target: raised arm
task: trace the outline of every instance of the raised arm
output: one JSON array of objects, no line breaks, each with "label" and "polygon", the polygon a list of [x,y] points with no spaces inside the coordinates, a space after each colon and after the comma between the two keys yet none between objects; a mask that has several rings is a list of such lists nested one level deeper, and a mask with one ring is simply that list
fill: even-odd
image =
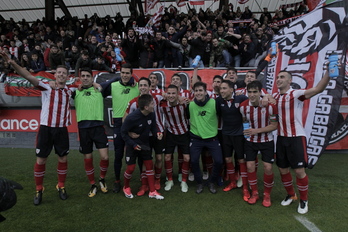
[{"label": "raised arm", "polygon": [[311,88],[306,90],[304,94],[305,98],[307,98],[308,99],[325,90],[326,87],[330,80],[328,69],[328,67],[323,77],[315,87]]},{"label": "raised arm", "polygon": [[21,76],[26,79],[32,84],[35,86],[38,86],[39,82],[39,81],[36,77],[32,76],[30,72],[16,63],[16,62],[8,57],[5,53],[2,52],[0,53],[3,58],[8,64],[12,65],[12,66],[17,73]]}]

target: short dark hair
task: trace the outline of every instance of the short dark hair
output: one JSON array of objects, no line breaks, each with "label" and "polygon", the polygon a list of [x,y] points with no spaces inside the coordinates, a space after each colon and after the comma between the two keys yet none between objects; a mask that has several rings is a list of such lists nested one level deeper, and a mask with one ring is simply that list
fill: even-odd
[{"label": "short dark hair", "polygon": [[171,88],[175,88],[178,92],[179,90],[179,89],[176,85],[170,84],[167,88],[167,89]]},{"label": "short dark hair", "polygon": [[216,79],[221,79],[219,80],[223,81],[223,79],[221,75],[216,75],[213,77],[213,81]]},{"label": "short dark hair", "polygon": [[292,75],[289,71],[285,70],[281,70],[281,72],[280,70],[278,74],[282,72],[283,72],[287,73],[290,77],[291,79],[292,77]]},{"label": "short dark hair", "polygon": [[229,80],[224,79],[221,83],[222,85],[222,83],[226,83],[230,88],[234,89],[234,83]]},{"label": "short dark hair", "polygon": [[255,80],[251,82],[247,85],[247,90],[254,88],[254,89],[258,89],[258,91],[261,91],[262,89],[262,83],[260,81],[256,80]]},{"label": "short dark hair", "polygon": [[207,84],[203,82],[199,81],[195,83],[193,87],[194,91],[196,89],[194,88],[201,87],[202,86],[206,92],[207,86]]},{"label": "short dark hair", "polygon": [[138,105],[140,109],[140,110],[144,110],[145,108],[145,106],[149,106],[149,104],[153,101],[153,97],[149,94],[146,94],[139,96],[138,101]]},{"label": "short dark hair", "polygon": [[147,81],[148,85],[151,86],[151,82],[148,78],[144,77],[141,77],[138,82],[138,83],[143,80]]},{"label": "short dark hair", "polygon": [[226,71],[226,73],[229,71],[233,71],[237,73],[237,69],[234,67],[228,67]]},{"label": "short dark hair", "polygon": [[133,69],[131,64],[129,63],[124,63],[123,65],[122,63],[121,69],[124,68],[130,69],[131,73],[133,73]]},{"label": "short dark hair", "polygon": [[92,72],[91,68],[87,67],[84,67],[80,69],[80,73],[83,71],[87,72],[91,74],[91,76],[93,76],[93,72]]},{"label": "short dark hair", "polygon": [[155,72],[151,72],[148,77],[150,77],[152,75],[156,76],[157,81],[158,79],[158,78]]},{"label": "short dark hair", "polygon": [[174,76],[178,76],[182,82],[182,79],[179,73],[176,73],[172,75],[171,80]]},{"label": "short dark hair", "polygon": [[69,74],[69,68],[68,70],[67,66],[63,65],[58,65],[56,68],[56,69],[61,68],[62,68],[66,69],[68,74]]}]

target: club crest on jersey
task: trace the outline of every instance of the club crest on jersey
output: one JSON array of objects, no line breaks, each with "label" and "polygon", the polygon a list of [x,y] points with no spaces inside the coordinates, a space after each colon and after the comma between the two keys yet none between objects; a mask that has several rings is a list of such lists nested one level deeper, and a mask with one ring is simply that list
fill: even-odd
[{"label": "club crest on jersey", "polygon": [[264,108],[261,109],[261,114],[266,114],[266,109]]},{"label": "club crest on jersey", "polygon": [[285,100],[288,101],[290,100],[290,96],[288,94],[286,97],[285,95]]},{"label": "club crest on jersey", "polygon": [[236,108],[238,108],[240,104],[241,103],[236,103],[234,104]]},{"label": "club crest on jersey", "polygon": [[147,120],[148,125],[151,125],[152,121],[153,120]]}]

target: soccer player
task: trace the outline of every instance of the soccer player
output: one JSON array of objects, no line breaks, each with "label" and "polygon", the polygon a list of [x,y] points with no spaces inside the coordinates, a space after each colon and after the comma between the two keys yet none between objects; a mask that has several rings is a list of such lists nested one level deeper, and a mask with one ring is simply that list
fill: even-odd
[{"label": "soccer player", "polygon": [[34,174],[36,186],[36,193],[34,199],[34,205],[39,205],[42,201],[42,197],[44,189],[43,183],[46,167],[46,161],[53,147],[55,148],[55,151],[58,156],[58,164],[57,168],[58,178],[58,183],[56,186],[60,199],[66,200],[68,197],[65,187],[65,183],[67,172],[67,156],[69,152],[69,137],[67,127],[71,122],[70,106],[69,101],[73,91],[65,85],[68,77],[68,69],[64,66],[57,66],[54,76],[56,80],[57,89],[52,89],[48,83],[48,82],[40,80],[30,74],[26,69],[21,67],[13,60],[8,58],[6,54],[2,52],[1,55],[5,61],[11,65],[18,74],[26,79],[41,91],[42,99],[42,108],[40,116],[40,128],[37,136],[36,149],[36,162],[34,168]]},{"label": "soccer player", "polygon": [[123,118],[129,102],[131,100],[139,95],[138,85],[134,84],[134,79],[132,78],[132,74],[133,70],[131,64],[126,63],[121,66],[121,77],[120,81],[114,82],[110,85],[105,88],[104,93],[106,96],[111,94],[112,98],[113,119],[114,127],[114,145],[115,155],[114,166],[115,180],[113,192],[118,193],[121,189],[120,174],[121,176],[122,161],[124,154],[124,149],[125,143],[121,135],[122,118]]},{"label": "soccer player", "polygon": [[305,171],[308,159],[306,149],[306,134],[303,125],[302,113],[304,100],[308,99],[323,91],[326,87],[329,81],[329,75],[327,71],[315,87],[308,89],[291,89],[292,76],[290,72],[286,71],[280,71],[276,78],[276,85],[279,92],[272,94],[277,101],[277,105],[279,117],[278,132],[276,147],[276,163],[280,172],[282,182],[287,192],[287,195],[280,205],[287,206],[297,199],[292,182],[292,176],[290,172],[290,167],[294,170],[296,177],[296,181],[300,196],[300,201],[297,212],[303,214],[308,213],[308,177]]},{"label": "soccer player", "polygon": [[262,98],[262,83],[256,80],[251,82],[247,86],[247,88],[249,99],[245,101],[241,104],[239,109],[243,117],[243,122],[250,122],[250,129],[244,130],[243,132],[246,138],[245,145],[245,150],[249,185],[252,191],[251,197],[247,200],[249,204],[255,204],[259,198],[257,182],[256,162],[256,158],[259,151],[261,152],[264,170],[264,195],[262,204],[266,207],[271,207],[271,200],[270,196],[274,181],[273,182],[274,176],[272,169],[272,165],[274,161],[274,144],[272,131],[277,129],[278,124],[277,113],[277,109],[275,104],[270,104],[266,107],[263,107],[261,102]]},{"label": "soccer player", "polygon": [[242,116],[239,111],[239,105],[248,98],[245,95],[235,96],[234,92],[233,83],[228,80],[223,80],[220,86],[220,96],[216,100],[217,113],[220,118],[221,116],[222,124],[222,135],[223,145],[222,143],[223,154],[225,158],[227,174],[229,177],[230,183],[222,191],[229,191],[237,187],[236,179],[235,174],[235,169],[232,161],[232,157],[233,151],[239,164],[243,185],[243,197],[244,201],[248,201],[250,194],[248,189],[247,170],[246,164],[244,158],[244,143],[245,139],[243,135]]},{"label": "soccer player", "polygon": [[222,154],[220,144],[217,138],[218,121],[216,111],[215,100],[210,98],[207,92],[205,83],[201,82],[196,82],[193,87],[194,91],[194,100],[189,105],[187,110],[190,121],[190,136],[191,138],[190,153],[192,169],[197,184],[196,193],[199,194],[203,191],[203,184],[201,171],[199,165],[199,159],[203,148],[207,148],[211,153],[214,163],[212,174],[208,182],[208,186],[211,193],[217,193],[215,183],[217,182],[220,172],[222,164]]},{"label": "soccer player", "polygon": [[[124,174],[124,183],[123,192],[127,198],[134,198],[130,188],[129,183],[135,168],[136,159],[141,157],[145,166],[146,170],[146,175],[148,180],[150,192],[149,195],[150,198],[161,199],[165,199],[155,190],[155,184],[152,158],[151,149],[149,143],[149,135],[151,131],[153,135],[157,135],[158,140],[161,140],[163,135],[161,132],[157,132],[156,124],[156,120],[155,116],[154,111],[155,104],[152,96],[148,94],[144,94],[139,97],[138,102],[139,109],[130,114],[126,117],[124,122],[121,128],[121,134],[126,144],[126,158],[127,168]],[[132,132],[139,135],[136,139],[129,136],[128,132]]]},{"label": "soccer player", "polygon": [[152,95],[156,94],[157,96],[157,94],[161,95],[163,94],[163,90],[159,88],[158,87],[158,82],[159,82],[156,74],[154,73],[150,73],[149,77],[148,78],[150,81],[151,82],[150,91]]},{"label": "soccer player", "polygon": [[[178,74],[180,73],[175,73],[171,78],[171,85],[174,85],[178,87],[180,97],[184,98],[187,102],[190,100],[192,100],[193,96],[192,92],[190,90],[186,90],[182,89],[182,80],[180,75]],[[179,148],[178,150],[178,165],[179,169],[178,173],[178,179],[181,183],[182,179],[182,168],[183,162],[184,160],[182,151]]]},{"label": "soccer player", "polygon": [[168,85],[166,99],[160,102],[160,110],[162,111],[165,118],[165,124],[167,129],[166,134],[165,163],[166,174],[167,176],[167,181],[165,184],[165,190],[168,191],[174,186],[173,177],[173,166],[171,158],[176,146],[182,151],[183,155],[182,173],[181,190],[183,193],[188,191],[187,179],[188,179],[190,157],[189,152],[189,139],[190,141],[189,133],[189,129],[188,120],[186,116],[186,103],[180,103],[179,98],[179,90],[177,86],[173,85]]},{"label": "soccer player", "polygon": [[[257,80],[257,76],[256,72],[252,71],[247,71],[246,76],[245,74],[244,84],[245,82],[245,87],[239,88],[235,90],[236,95],[243,95],[248,96],[247,85],[251,82]],[[267,92],[266,90],[262,88],[261,92],[263,96],[267,94]]]},{"label": "soccer player", "polygon": [[[162,156],[164,148],[164,141],[157,139],[156,135],[152,135],[150,138],[150,145],[155,151],[155,186],[156,190],[160,190],[160,180],[162,169]],[[162,121],[162,117],[159,108],[159,102],[163,99],[162,95],[156,94],[150,94],[154,97],[155,109],[154,111],[156,116],[156,123],[158,131],[163,133],[164,127]],[[142,169],[142,160],[139,158],[138,163],[142,171],[141,175],[142,185],[137,195],[140,196],[144,195],[147,190],[148,192],[148,186],[147,179],[144,166]],[[150,90],[151,81],[145,77],[141,77],[138,82],[139,89],[140,95],[149,94]],[[134,112],[139,107],[138,102],[139,96],[131,100],[126,111],[124,118],[130,113]],[[137,134],[132,136],[138,136]]]},{"label": "soccer player", "polygon": [[100,188],[103,193],[108,192],[107,187],[105,182],[105,178],[109,164],[108,151],[108,141],[104,127],[104,103],[102,93],[95,89],[93,85],[94,80],[91,68],[82,68],[80,71],[80,79],[82,83],[82,89],[74,92],[72,96],[75,101],[76,112],[79,131],[80,145],[80,151],[84,156],[84,167],[91,187],[88,196],[93,197],[96,195],[98,188],[95,181],[94,174],[93,157],[92,153],[94,143],[100,154],[100,173],[99,182]]}]

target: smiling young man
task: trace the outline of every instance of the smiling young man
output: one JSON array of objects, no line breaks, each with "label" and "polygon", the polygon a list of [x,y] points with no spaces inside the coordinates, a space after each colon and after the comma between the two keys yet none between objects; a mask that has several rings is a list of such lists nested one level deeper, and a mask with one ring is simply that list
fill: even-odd
[{"label": "smiling young man", "polygon": [[56,80],[56,88],[52,89],[47,81],[40,80],[33,76],[24,68],[20,66],[13,60],[8,58],[6,54],[2,52],[1,55],[5,61],[11,65],[18,74],[26,79],[41,91],[42,99],[42,108],[40,116],[40,128],[37,136],[36,149],[36,162],[34,168],[34,173],[36,188],[36,193],[34,199],[34,205],[38,205],[41,204],[44,187],[42,186],[46,168],[46,161],[54,146],[55,151],[58,156],[58,164],[57,168],[58,178],[58,183],[56,186],[60,199],[66,200],[68,197],[65,187],[65,183],[67,172],[67,156],[69,152],[69,137],[67,127],[71,122],[70,106],[69,101],[73,91],[65,85],[68,78],[68,69],[64,66],[57,66],[54,76]]},{"label": "smiling young man", "polygon": [[165,184],[165,190],[168,191],[174,186],[173,176],[173,172],[172,155],[174,152],[176,145],[182,151],[183,155],[182,173],[181,190],[183,192],[187,192],[188,190],[187,180],[189,171],[189,162],[190,158],[189,151],[189,129],[188,120],[186,114],[186,104],[181,104],[179,98],[179,90],[177,86],[173,85],[169,85],[167,89],[167,95],[166,100],[161,100],[159,107],[165,118],[165,124],[167,129],[166,133],[166,137],[165,160],[165,166],[167,178],[167,182]]},{"label": "smiling young man", "polygon": [[111,83],[112,84],[105,88],[104,93],[106,96],[111,94],[112,98],[113,119],[114,127],[114,147],[115,153],[114,168],[115,180],[114,187],[113,191],[116,193],[120,192],[121,188],[120,176],[121,176],[122,161],[124,154],[124,149],[125,143],[121,135],[122,120],[128,105],[131,100],[139,95],[138,84],[133,85],[134,79],[132,78],[132,74],[133,70],[131,64],[126,63],[121,66],[121,80]]},{"label": "smiling young man", "polygon": [[306,133],[303,124],[302,112],[303,108],[304,100],[308,99],[323,91],[326,87],[330,80],[328,72],[327,70],[323,77],[316,86],[309,89],[291,89],[292,77],[291,72],[285,71],[280,71],[276,78],[276,85],[279,91],[273,94],[274,97],[277,101],[278,113],[279,117],[278,134],[276,148],[276,162],[280,172],[282,182],[287,192],[287,195],[280,205],[286,206],[290,205],[293,201],[297,200],[292,181],[292,176],[290,172],[290,167],[294,170],[296,177],[296,181],[300,196],[300,202],[298,208],[298,213],[303,214],[308,213],[308,177],[305,171],[308,159],[307,154],[307,148]]},{"label": "smiling young man", "polygon": [[72,97],[74,98],[79,131],[80,145],[79,151],[84,155],[84,167],[91,187],[88,196],[93,197],[96,195],[98,188],[95,181],[94,175],[93,156],[93,145],[94,143],[100,154],[100,165],[99,163],[100,170],[99,183],[101,191],[105,194],[108,190],[105,182],[105,178],[109,164],[108,149],[108,141],[104,127],[104,100],[101,92],[95,89],[93,85],[94,81],[94,78],[92,74],[92,70],[88,68],[82,68],[80,71],[80,79],[82,83],[82,89],[74,92]]},{"label": "smiling young man", "polygon": [[[153,134],[150,138],[150,142],[151,148],[153,148],[155,152],[155,160],[156,158],[155,166],[155,186],[156,190],[160,190],[160,180],[162,169],[162,156],[164,148],[164,140],[158,140]],[[159,132],[163,133],[164,127],[162,121],[162,117],[158,106],[160,101],[163,99],[162,95],[156,94],[151,94],[153,97],[155,105],[156,124]],[[146,94],[150,94],[150,89],[151,81],[145,77],[141,77],[138,82],[139,92],[140,92],[140,96]],[[148,192],[148,183],[144,167],[142,169],[142,163],[143,165],[141,158],[138,161],[139,166],[142,171],[141,175],[142,185],[137,195],[140,196],[144,195],[147,190]],[[128,105],[127,109],[125,113],[124,120],[127,116],[127,115],[133,112],[139,108],[138,102],[139,96],[131,100]]]},{"label": "smiling young man", "polygon": [[[124,185],[123,189],[124,195],[128,198],[133,198],[133,196],[129,183],[135,168],[136,158],[142,158],[146,170],[146,174],[148,181],[150,191],[149,198],[164,199],[164,197],[156,191],[155,184],[153,166],[149,137],[150,132],[160,140],[162,139],[163,134],[157,131],[156,122],[156,118],[154,112],[155,104],[152,96],[148,94],[139,96],[138,103],[139,108],[127,116],[121,128],[121,134],[126,144],[126,160],[127,168],[124,174]],[[129,132],[132,132],[138,135],[136,138],[130,137]]]},{"label": "smiling young man", "polygon": [[243,117],[243,121],[248,121],[250,124],[250,129],[244,130],[243,132],[246,137],[245,146],[245,150],[248,174],[248,179],[249,185],[252,191],[251,197],[247,200],[249,204],[255,204],[259,198],[257,183],[256,163],[256,159],[258,152],[261,152],[264,169],[264,174],[263,178],[264,182],[263,206],[267,207],[271,207],[271,200],[270,196],[273,185],[274,175],[272,169],[272,165],[274,161],[274,144],[272,131],[277,129],[278,124],[277,111],[276,105],[270,103],[267,107],[263,107],[261,103],[262,97],[262,83],[256,80],[248,83],[247,88],[249,99],[245,101],[241,104],[239,109]]},{"label": "smiling young man", "polygon": [[194,93],[194,100],[189,105],[187,110],[190,121],[190,136],[191,138],[190,153],[192,169],[197,184],[196,193],[199,194],[203,191],[203,182],[199,162],[200,156],[203,148],[207,148],[211,153],[214,163],[212,173],[208,182],[208,186],[211,193],[216,193],[215,182],[216,184],[219,177],[222,165],[222,154],[220,144],[217,137],[218,129],[218,121],[216,111],[215,100],[209,97],[206,88],[206,84],[202,82],[196,82],[193,87]]},{"label": "smiling young man", "polygon": [[220,96],[216,100],[217,115],[221,118],[222,122],[222,135],[223,145],[222,143],[223,154],[225,158],[227,174],[228,174],[230,182],[222,191],[229,191],[237,187],[235,173],[235,169],[232,161],[232,157],[233,153],[238,161],[243,184],[243,197],[244,201],[248,201],[250,195],[248,189],[247,171],[246,164],[244,158],[244,143],[245,139],[243,135],[242,116],[239,111],[239,107],[241,103],[247,99],[247,97],[243,95],[236,96],[234,93],[233,82],[227,80],[223,80],[220,86]]}]

